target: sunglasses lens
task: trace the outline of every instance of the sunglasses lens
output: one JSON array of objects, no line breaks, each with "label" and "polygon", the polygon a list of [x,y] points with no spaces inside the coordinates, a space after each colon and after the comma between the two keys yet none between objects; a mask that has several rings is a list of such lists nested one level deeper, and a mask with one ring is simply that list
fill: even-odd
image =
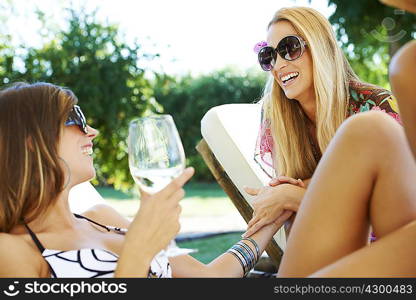
[{"label": "sunglasses lens", "polygon": [[85,133],[87,133],[87,128],[86,119],[79,106],[74,106],[74,109],[78,117],[80,122],[79,126],[81,130]]},{"label": "sunglasses lens", "polygon": [[86,134],[88,133],[86,120],[84,115],[81,110],[79,106],[75,105],[74,105],[73,109],[72,109],[66,122],[65,123],[66,126],[77,125],[80,129],[80,130]]},{"label": "sunglasses lens", "polygon": [[301,42],[298,37],[293,36],[290,36],[283,38],[279,43],[277,47],[277,51],[282,58],[289,61],[294,60],[298,58],[302,55],[302,47]]},{"label": "sunglasses lens", "polygon": [[272,47],[266,46],[268,47],[264,47],[259,51],[258,56],[259,63],[263,70],[268,71],[269,71],[272,69],[275,62],[275,55],[276,55],[274,50]]}]

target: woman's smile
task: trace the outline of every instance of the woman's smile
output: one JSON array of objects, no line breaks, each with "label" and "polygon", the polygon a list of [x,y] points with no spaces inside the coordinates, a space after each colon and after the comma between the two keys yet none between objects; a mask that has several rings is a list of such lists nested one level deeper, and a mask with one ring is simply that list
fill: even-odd
[{"label": "woman's smile", "polygon": [[299,74],[299,72],[287,72],[279,75],[279,77],[283,87],[285,87],[290,85],[298,78]]},{"label": "woman's smile", "polygon": [[93,144],[91,143],[88,144],[83,146],[82,145],[81,150],[82,154],[90,156],[91,154],[92,156],[93,150]]}]

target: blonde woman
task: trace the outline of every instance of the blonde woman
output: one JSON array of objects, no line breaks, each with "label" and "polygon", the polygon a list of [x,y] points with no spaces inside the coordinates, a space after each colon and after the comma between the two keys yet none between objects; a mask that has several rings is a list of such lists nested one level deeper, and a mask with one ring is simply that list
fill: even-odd
[{"label": "blonde woman", "polygon": [[269,187],[265,187],[260,190],[247,187],[246,191],[250,194],[258,196],[254,202],[254,213],[245,236],[249,236],[265,225],[277,220],[282,222],[297,211],[310,180],[323,154],[338,128],[345,119],[354,114],[371,110],[384,111],[400,123],[396,100],[389,91],[373,85],[361,82],[350,66],[336,40],[335,35],[328,20],[314,9],[305,7],[292,7],[278,10],[268,25],[267,42],[258,43],[255,49],[258,54],[259,62],[263,70],[270,72],[270,79],[266,87],[263,99],[263,120],[258,141],[258,162],[271,166],[275,170]]},{"label": "blonde woman", "polygon": [[[353,116],[340,127],[321,160],[303,200],[294,224],[279,271],[279,276],[348,277],[416,277],[416,263],[414,257],[416,246],[416,192],[414,182],[416,167],[416,103],[414,95],[416,94],[416,42],[412,41],[401,48],[392,59],[389,69],[390,82],[402,112],[404,129],[384,114],[373,112]],[[382,0],[383,3],[416,13],[416,0]],[[377,241],[368,245],[366,239],[370,224],[377,237]],[[360,151],[354,150],[359,147]]]}]

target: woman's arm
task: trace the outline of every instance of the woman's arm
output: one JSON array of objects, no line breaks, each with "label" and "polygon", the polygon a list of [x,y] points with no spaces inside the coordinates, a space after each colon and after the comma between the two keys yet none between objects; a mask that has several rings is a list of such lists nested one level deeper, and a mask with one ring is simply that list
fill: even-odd
[{"label": "woman's arm", "polygon": [[260,190],[247,188],[246,192],[253,195],[257,195],[256,199],[252,202],[253,210],[253,217],[248,224],[248,229],[244,236],[250,236],[265,225],[272,223],[282,216],[284,212],[289,211],[291,215],[298,210],[300,204],[306,190],[304,187],[293,185],[295,184],[280,184],[273,187],[264,187]]},{"label": "woman's arm", "polygon": [[[238,260],[230,253],[225,253],[208,264],[204,264],[189,255],[185,255],[168,258],[171,264],[174,277],[243,277],[243,271],[242,267]],[[118,227],[130,227],[130,221],[125,218],[112,208],[106,205],[97,205],[85,213],[85,215],[107,224]],[[288,214],[281,218],[280,223],[275,223],[265,226],[251,237],[258,245],[261,254],[273,236],[290,214]],[[141,255],[137,255],[137,248],[146,249],[142,245],[138,244],[125,249],[132,249],[132,253],[127,253],[124,257],[134,257],[129,260],[135,261],[134,265],[146,266],[143,272],[142,276],[146,276],[148,266],[153,258],[148,255],[142,255],[142,251],[140,251]],[[245,242],[255,253],[256,251],[250,242]],[[125,242],[129,245],[135,243],[135,240]]]},{"label": "woman's arm", "polygon": [[[231,277],[243,277],[243,269],[239,261],[235,258],[233,254],[226,252],[218,257],[209,264],[204,264],[188,255],[168,258],[171,264],[174,277]],[[255,240],[259,248],[261,254],[267,245],[269,243],[273,236],[283,223],[273,223],[263,227],[263,228],[250,237]],[[248,241],[244,241],[252,250],[256,253],[252,243]]]}]

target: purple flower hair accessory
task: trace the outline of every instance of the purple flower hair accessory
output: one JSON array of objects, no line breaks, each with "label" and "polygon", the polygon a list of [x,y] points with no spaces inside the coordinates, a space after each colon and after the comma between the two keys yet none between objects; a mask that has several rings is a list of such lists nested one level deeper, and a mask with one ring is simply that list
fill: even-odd
[{"label": "purple flower hair accessory", "polygon": [[255,53],[258,54],[260,50],[264,47],[268,46],[267,42],[266,41],[262,41],[257,43],[256,43],[253,50],[254,50]]}]

